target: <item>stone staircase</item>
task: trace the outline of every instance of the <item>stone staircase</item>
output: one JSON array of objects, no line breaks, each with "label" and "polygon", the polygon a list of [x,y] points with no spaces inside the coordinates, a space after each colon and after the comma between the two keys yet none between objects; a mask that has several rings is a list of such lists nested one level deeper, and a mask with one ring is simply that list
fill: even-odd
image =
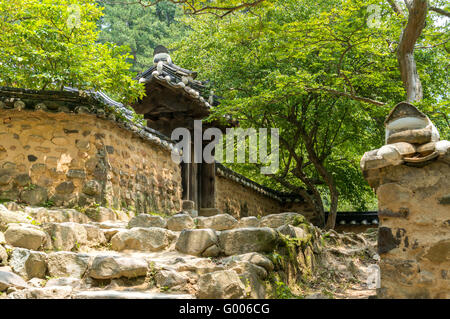
[{"label": "stone staircase", "polygon": [[184,211],[173,216],[163,216],[143,214],[135,216],[131,214],[102,207],[97,207],[89,211],[72,209],[51,209],[40,207],[23,207],[13,203],[0,204],[0,298],[25,299],[55,298],[62,299],[129,299],[190,298],[264,298],[268,296],[266,285],[277,267],[269,255],[279,248],[286,246],[286,239],[293,240],[300,246],[306,243],[311,255],[320,253],[320,231],[305,221],[301,214],[287,213],[266,216],[260,219],[253,217],[243,218],[239,221],[226,214],[198,218],[193,210]]}]

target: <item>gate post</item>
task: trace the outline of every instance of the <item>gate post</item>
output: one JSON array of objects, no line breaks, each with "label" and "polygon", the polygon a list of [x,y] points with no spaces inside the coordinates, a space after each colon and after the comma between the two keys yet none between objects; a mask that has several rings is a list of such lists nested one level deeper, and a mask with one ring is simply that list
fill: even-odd
[{"label": "gate post", "polygon": [[391,112],[386,120],[386,144],[381,148],[365,153],[361,161],[361,168],[368,183],[376,192],[378,199],[379,228],[378,233],[378,250],[380,257],[381,285],[377,290],[378,298],[450,298],[450,141],[439,141],[439,134],[434,126],[424,114],[408,103],[400,103]]}]

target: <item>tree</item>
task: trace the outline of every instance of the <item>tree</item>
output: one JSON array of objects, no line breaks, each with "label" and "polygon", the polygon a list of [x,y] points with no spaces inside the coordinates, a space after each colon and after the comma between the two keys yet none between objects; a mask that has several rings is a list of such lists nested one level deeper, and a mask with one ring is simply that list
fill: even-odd
[{"label": "tree", "polygon": [[[182,43],[180,52],[176,52],[175,59],[187,67],[198,69],[200,76],[213,80],[223,98],[222,103],[214,111],[217,118],[225,114],[231,114],[245,127],[276,127],[280,129],[280,172],[270,177],[282,187],[302,194],[323,216],[325,201],[329,199],[330,214],[325,227],[333,229],[339,200],[349,201],[362,208],[361,198],[366,197],[371,191],[360,174],[359,161],[363,152],[383,143],[383,121],[391,106],[403,99],[404,93],[392,44],[401,32],[402,21],[388,6],[377,1],[344,0],[340,1],[323,0],[314,2],[293,0],[266,0],[256,7],[231,14],[220,20],[211,17],[190,19],[194,31],[191,37]],[[440,86],[445,78],[445,65],[440,64],[443,52],[428,50],[419,58],[419,63],[426,63],[429,68],[427,72],[437,74],[437,77],[424,76],[424,82],[434,88],[423,93],[428,104],[437,103],[448,91],[448,85]],[[380,22],[370,23],[372,13],[368,5],[378,5]]]},{"label": "tree", "polygon": [[130,64],[125,61],[129,56],[126,52],[128,48],[109,43],[96,43],[98,33],[96,23],[101,16],[101,9],[93,1],[85,0],[12,0],[0,2],[0,70],[0,85],[22,87],[32,89],[62,89],[66,86],[70,86],[85,90],[94,89],[104,90],[122,101],[131,101],[143,95],[143,88],[141,84],[133,80],[129,71]]},{"label": "tree", "polygon": [[[408,12],[408,16],[406,17],[404,12],[405,10],[394,0],[390,0],[389,2],[393,10],[404,19],[408,19],[405,27],[401,34],[399,44],[397,50],[397,56],[402,79],[407,95],[407,102],[416,102],[422,100],[423,96],[423,89],[417,69],[414,55],[415,45],[421,35],[426,23],[428,12],[430,10],[449,17],[450,13],[442,9],[430,6],[430,1],[424,0],[405,0],[404,2]],[[448,39],[441,44],[448,43]]]},{"label": "tree", "polygon": [[171,3],[179,5],[183,7],[185,13],[195,15],[212,14],[218,17],[222,17],[239,10],[256,7],[265,0],[254,0],[250,1],[234,0],[218,0],[208,1],[186,0],[101,0],[101,2],[109,4],[128,5],[138,5],[145,8],[151,7],[163,3]]},{"label": "tree", "polygon": [[131,51],[133,68],[131,69],[136,73],[141,72],[153,64],[153,49],[160,44],[170,47],[170,44],[181,39],[188,31],[184,24],[178,21],[182,14],[181,8],[170,2],[162,2],[150,7],[132,6],[126,6],[118,4],[111,4],[99,2],[105,6],[104,14],[99,23],[101,31],[99,37],[99,42],[111,42],[121,45],[125,45],[129,47]]}]

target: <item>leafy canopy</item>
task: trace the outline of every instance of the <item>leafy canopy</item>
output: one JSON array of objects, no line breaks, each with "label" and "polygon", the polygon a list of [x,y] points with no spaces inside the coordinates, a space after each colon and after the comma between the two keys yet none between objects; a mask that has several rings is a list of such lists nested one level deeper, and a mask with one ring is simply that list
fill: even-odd
[{"label": "leafy canopy", "polygon": [[131,101],[143,95],[143,88],[141,84],[133,80],[129,71],[130,64],[125,61],[129,57],[128,48],[110,43],[97,43],[98,36],[97,21],[102,15],[102,10],[94,1],[84,0],[10,0],[0,2],[0,70],[0,85],[20,87],[35,89],[61,89],[65,86],[70,86],[82,89],[100,89],[123,101]]},{"label": "leafy canopy", "polygon": [[130,61],[133,65],[132,71],[137,72],[141,72],[153,64],[153,49],[158,45],[164,45],[170,48],[170,44],[181,39],[188,31],[187,27],[182,23],[179,20],[182,15],[182,9],[174,4],[169,2],[161,2],[157,3],[153,6],[147,7],[101,2],[104,7],[104,15],[99,21],[99,27],[101,31],[99,37],[99,42],[111,42],[121,45],[129,46],[131,57]]},{"label": "leafy canopy", "polygon": [[[293,189],[297,186],[306,186],[308,190],[320,192],[327,207],[331,188],[330,184],[335,184],[343,204],[349,203],[355,208],[364,209],[372,195],[359,170],[359,160],[365,151],[382,146],[384,137],[383,122],[389,110],[405,96],[393,47],[399,38],[404,21],[393,13],[389,5],[378,1],[344,0],[321,0],[317,1],[291,0],[266,0],[256,7],[228,15],[220,20],[210,17],[190,18],[189,23],[194,30],[189,38],[182,43],[174,58],[180,65],[198,70],[201,77],[212,80],[223,100],[215,110],[214,117],[230,114],[244,127],[278,127],[280,131],[280,172],[274,177],[279,188]],[[441,47],[423,50],[417,58],[424,86],[429,88],[425,92],[421,108],[432,116],[431,108],[447,102],[448,85],[442,85],[445,81],[445,61],[448,57]],[[272,186],[274,182],[251,173],[252,165],[237,166],[233,168]],[[440,39],[425,35],[422,43],[435,44]],[[327,183],[320,172],[319,165],[330,175],[331,183]],[[370,5],[377,5],[378,15],[374,17]],[[438,32],[430,17],[430,32]],[[314,155],[318,158],[318,165],[313,165]]]}]

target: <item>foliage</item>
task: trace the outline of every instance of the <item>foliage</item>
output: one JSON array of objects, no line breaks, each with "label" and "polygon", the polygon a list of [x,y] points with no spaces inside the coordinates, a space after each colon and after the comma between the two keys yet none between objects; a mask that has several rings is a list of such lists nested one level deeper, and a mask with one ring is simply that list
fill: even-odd
[{"label": "foliage", "polygon": [[[242,9],[250,8],[258,5],[265,0],[252,0],[248,1],[238,0],[211,0],[207,1],[187,0],[134,0],[126,1],[116,2],[117,4],[130,6],[133,5],[147,8],[159,5],[163,3],[168,3],[180,5],[183,9],[184,13],[194,15],[211,14],[219,17],[223,17],[229,14]],[[107,0],[100,0],[99,3],[111,3]]]},{"label": "foliage", "polygon": [[22,87],[32,89],[61,89],[65,86],[76,87],[83,90],[100,89],[105,91],[121,101],[132,101],[143,95],[143,86],[132,79],[129,70],[130,65],[125,61],[129,56],[126,52],[128,48],[109,43],[97,43],[98,34],[96,22],[102,15],[102,10],[94,1],[84,0],[12,0],[0,2],[0,70],[0,85],[7,86]]},{"label": "foliage", "polygon": [[[277,183],[280,189],[300,192],[303,187],[312,193],[317,206],[333,207],[339,195],[340,202],[361,210],[368,208],[362,198],[372,198],[372,192],[360,174],[359,161],[365,151],[382,146],[384,137],[383,122],[390,108],[405,98],[393,46],[398,41],[404,21],[393,13],[389,5],[378,1],[342,0],[299,1],[289,0],[266,0],[257,7],[231,14],[220,20],[211,17],[189,18],[188,22],[194,30],[190,37],[181,43],[181,49],[175,53],[175,59],[185,67],[198,70],[200,76],[213,81],[223,99],[214,112],[215,119],[230,114],[239,121],[242,127],[276,127],[280,129],[280,170],[269,183],[266,178],[259,179],[267,184]],[[447,104],[448,85],[445,75],[448,56],[441,47],[423,50],[417,59],[422,78],[423,85],[428,88],[424,93],[424,100],[420,107],[429,114],[432,107],[437,113],[434,118],[441,116],[441,122],[435,123],[440,127],[449,111],[442,106]],[[374,26],[367,22],[372,18],[368,5],[378,5],[380,9],[380,22]],[[251,165],[244,165],[241,171],[246,175],[256,176]],[[437,40],[425,34],[421,43],[436,43]],[[430,28],[436,29],[430,20]]]},{"label": "foliage", "polygon": [[131,60],[133,66],[132,70],[137,73],[143,71],[147,68],[153,65],[153,49],[158,45],[170,46],[174,42],[181,39],[188,30],[184,24],[179,21],[181,14],[181,8],[170,2],[160,2],[151,7],[147,7],[119,4],[111,4],[107,2],[100,2],[104,7],[104,15],[98,22],[101,31],[99,35],[99,42],[106,43],[112,42],[118,45],[125,45],[130,48]]}]

